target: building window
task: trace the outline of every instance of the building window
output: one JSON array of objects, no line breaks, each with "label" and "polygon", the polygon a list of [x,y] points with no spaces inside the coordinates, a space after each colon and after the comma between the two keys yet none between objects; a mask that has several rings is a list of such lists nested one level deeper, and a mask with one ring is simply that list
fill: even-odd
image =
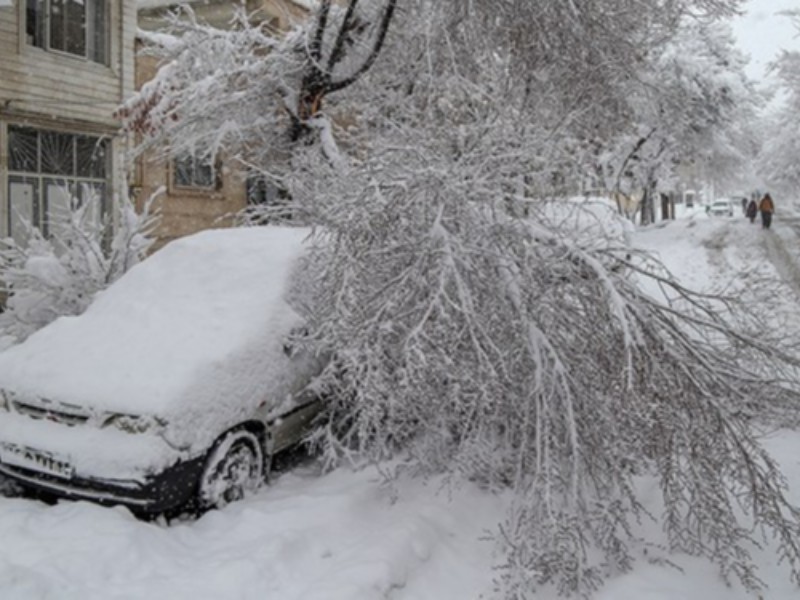
[{"label": "building window", "polygon": [[176,187],[187,188],[214,189],[216,186],[216,175],[214,167],[209,158],[205,158],[195,154],[187,154],[182,155],[174,160],[173,167],[173,185]]},{"label": "building window", "polygon": [[294,217],[291,204],[291,196],[285,188],[279,186],[271,179],[257,173],[251,173],[246,180],[247,207],[245,213],[251,223],[264,224],[278,222],[292,221]]},{"label": "building window", "polygon": [[7,198],[8,232],[18,243],[24,243],[28,223],[39,228],[45,236],[51,235],[53,225],[74,205],[90,204],[92,217],[99,224],[106,210],[110,147],[107,139],[93,136],[40,130],[28,127],[8,126],[8,194]]},{"label": "building window", "polygon": [[97,63],[108,64],[108,40],[109,36],[108,9],[108,0],[26,0],[26,35],[28,44],[47,50],[59,51],[78,56],[84,57]]}]

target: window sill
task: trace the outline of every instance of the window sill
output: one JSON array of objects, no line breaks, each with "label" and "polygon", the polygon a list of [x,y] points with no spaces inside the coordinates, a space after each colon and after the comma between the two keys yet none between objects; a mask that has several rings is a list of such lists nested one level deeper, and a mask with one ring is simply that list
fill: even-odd
[{"label": "window sill", "polygon": [[206,188],[186,186],[179,186],[173,184],[169,186],[168,193],[170,196],[179,197],[188,197],[201,199],[218,200],[224,200],[225,196],[220,190],[213,188]]},{"label": "window sill", "polygon": [[57,50],[48,50],[29,44],[25,44],[25,52],[39,59],[46,57],[53,57],[53,60],[59,64],[70,63],[77,67],[94,71],[97,73],[116,78],[118,77],[112,67],[106,64],[96,62],[86,57],[81,56]]}]

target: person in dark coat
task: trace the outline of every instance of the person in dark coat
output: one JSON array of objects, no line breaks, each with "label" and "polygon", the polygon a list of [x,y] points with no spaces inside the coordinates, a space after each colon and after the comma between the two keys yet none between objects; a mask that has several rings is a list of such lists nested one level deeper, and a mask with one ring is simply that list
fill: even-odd
[{"label": "person in dark coat", "polygon": [[749,219],[751,223],[753,223],[758,213],[758,207],[756,201],[753,199],[751,199],[747,207],[746,211],[746,215]]},{"label": "person in dark coat", "polygon": [[761,214],[762,228],[769,229],[771,224],[772,216],[775,211],[774,203],[769,193],[766,193],[760,202],[758,208]]}]

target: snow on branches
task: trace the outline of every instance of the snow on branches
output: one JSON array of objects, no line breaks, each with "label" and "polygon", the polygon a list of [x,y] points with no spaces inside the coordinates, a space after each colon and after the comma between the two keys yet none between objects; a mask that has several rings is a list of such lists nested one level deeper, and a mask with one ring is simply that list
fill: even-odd
[{"label": "snow on branches", "polygon": [[[145,141],[142,148],[168,140],[175,155],[199,147],[212,157],[226,144],[267,144],[280,128],[281,119],[285,117],[278,108],[281,99],[291,95],[293,74],[301,69],[295,51],[298,42],[295,35],[279,40],[269,31],[250,26],[243,17],[242,27],[228,32],[197,23],[193,18],[183,20],[173,14],[169,35],[139,34],[148,45],[142,53],[156,55],[163,63],[154,78],[142,86],[141,90],[117,110],[127,129],[140,133]],[[184,7],[185,14],[194,17],[190,8]]]},{"label": "snow on branches", "polygon": [[[632,532],[638,518],[648,518],[636,492],[638,477],[657,477],[666,503],[663,518],[670,549],[704,555],[719,563],[723,573],[754,587],[760,583],[747,556],[753,537],[739,523],[738,502],[757,526],[773,530],[796,575],[800,566],[798,512],[784,496],[784,483],[771,458],[759,448],[743,416],[749,407],[797,397],[796,361],[765,342],[739,333],[736,327],[719,319],[717,305],[678,287],[644,256],[632,256],[621,240],[577,233],[561,210],[563,199],[551,204],[517,199],[529,208],[527,216],[510,216],[506,200],[480,186],[480,173],[467,183],[462,178],[478,164],[446,165],[417,148],[400,153],[391,178],[354,177],[315,200],[328,208],[320,235],[320,297],[313,307],[317,333],[336,353],[332,419],[319,438],[334,463],[354,452],[380,461],[393,455],[416,473],[443,472],[483,483],[488,489],[514,489],[516,501],[499,535],[507,554],[501,582],[507,598],[522,598],[539,585],[552,584],[565,593],[590,593],[609,575],[628,570],[642,549]],[[655,277],[688,300],[679,311],[642,292],[640,280]],[[795,383],[794,392],[768,382],[754,368],[768,362]]]},{"label": "snow on branches", "polygon": [[[565,125],[548,129],[556,108],[547,97],[521,112],[523,97],[550,89],[525,90],[500,61],[483,66],[480,84],[466,76],[446,34],[433,39],[416,30],[422,42],[390,46],[394,61],[409,60],[409,71],[373,72],[354,94],[364,94],[362,116],[372,124],[364,152],[345,178],[307,154],[295,153],[290,192],[298,208],[319,226],[318,297],[309,308],[317,335],[334,351],[332,419],[318,437],[333,464],[354,453],[379,461],[393,455],[415,473],[445,472],[483,483],[488,489],[514,489],[516,501],[498,536],[507,557],[500,582],[505,598],[524,599],[539,585],[552,585],[565,593],[591,593],[607,576],[628,570],[644,549],[634,532],[638,519],[662,518],[670,549],[703,555],[717,562],[725,576],[759,587],[748,552],[755,539],[740,521],[739,505],[756,525],[774,531],[796,579],[800,573],[799,514],[786,498],[784,482],[772,459],[760,449],[746,419],[756,407],[798,402],[798,364],[785,340],[760,337],[746,308],[728,298],[703,296],[682,288],[652,259],[626,247],[623,226],[589,229],[586,223],[614,221],[566,201],[571,175],[580,171],[568,155],[577,137],[569,107],[554,121]],[[663,515],[649,515],[642,509],[638,483],[649,476],[659,483],[666,506]],[[671,305],[643,290],[647,280],[681,299]],[[380,88],[384,103],[368,106],[368,93]],[[424,28],[439,31],[430,13]]]},{"label": "snow on branches", "polygon": [[[759,161],[760,171],[764,180],[769,182],[774,191],[789,199],[797,198],[797,191],[800,184],[800,128],[798,124],[797,115],[800,108],[800,52],[783,52],[775,64],[777,75],[784,93],[783,104],[771,117],[763,136],[763,144]],[[800,15],[795,15],[795,22],[800,32]]]},{"label": "snow on branches", "polygon": [[168,33],[151,34],[140,32],[140,38],[148,45],[144,52],[160,58],[161,67],[156,76],[117,112],[128,129],[143,134],[146,146],[169,140],[171,153],[199,149],[213,157],[222,147],[249,162],[265,162],[264,154],[274,157],[313,132],[318,132],[327,156],[335,161],[338,153],[329,134],[328,117],[322,112],[323,100],[329,95],[353,84],[370,69],[378,57],[395,10],[396,0],[362,2],[352,0],[342,7],[328,0],[322,0],[315,14],[289,32],[277,32],[258,24],[253,25],[244,13],[238,13],[230,30],[222,30],[199,23],[188,5],[169,17]]}]

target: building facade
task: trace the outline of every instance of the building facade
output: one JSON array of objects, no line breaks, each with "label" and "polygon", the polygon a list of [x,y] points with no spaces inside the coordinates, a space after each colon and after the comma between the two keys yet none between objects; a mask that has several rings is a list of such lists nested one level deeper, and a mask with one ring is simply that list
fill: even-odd
[{"label": "building facade", "polygon": [[124,141],[113,112],[134,90],[134,46],[137,0],[0,0],[0,237],[12,237],[21,241],[25,231],[24,222],[29,221],[47,233],[50,223],[69,202],[92,203],[98,219],[109,210],[109,198],[122,189]]}]

